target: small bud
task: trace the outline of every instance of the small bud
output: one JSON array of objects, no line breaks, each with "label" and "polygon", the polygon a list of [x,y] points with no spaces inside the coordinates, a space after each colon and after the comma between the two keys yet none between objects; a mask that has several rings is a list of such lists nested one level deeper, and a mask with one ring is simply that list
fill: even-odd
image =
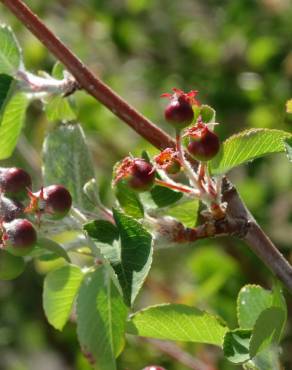
[{"label": "small bud", "polygon": [[156,162],[157,168],[164,170],[166,173],[171,174],[175,174],[179,172],[181,168],[181,166],[180,162],[178,158],[178,154],[175,150],[171,148],[167,148],[159,154],[158,155],[154,157],[154,161]]}]

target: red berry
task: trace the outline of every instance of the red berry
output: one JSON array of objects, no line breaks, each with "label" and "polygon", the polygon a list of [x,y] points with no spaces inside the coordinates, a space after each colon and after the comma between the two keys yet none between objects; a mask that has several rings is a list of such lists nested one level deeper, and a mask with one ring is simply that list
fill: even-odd
[{"label": "red berry", "polygon": [[30,188],[32,183],[30,175],[27,172],[20,168],[12,167],[14,168],[7,168],[1,169],[0,174],[0,185],[1,191],[7,195],[7,196],[12,198],[21,199],[25,198],[27,192],[27,188]]},{"label": "red berry", "polygon": [[0,217],[2,221],[7,222],[11,221],[16,218],[18,218],[23,214],[24,208],[24,207],[19,201],[10,199],[4,196],[0,196]]},{"label": "red berry", "polygon": [[2,234],[2,242],[5,248],[7,246],[7,251],[17,256],[22,256],[28,254],[32,250],[36,243],[37,239],[37,233],[34,227],[31,222],[25,219],[16,219],[11,222],[3,224],[2,229],[3,229]]},{"label": "red berry", "polygon": [[209,130],[207,126],[202,127],[204,128],[199,127],[197,128],[195,127],[189,130],[188,136],[190,137],[190,141],[187,147],[189,152],[196,160],[203,161],[207,161],[213,158],[218,152],[220,148],[220,142],[218,136],[213,132]]},{"label": "red berry", "polygon": [[166,370],[165,368],[155,365],[150,365],[152,366],[148,366],[143,369],[144,370]]},{"label": "red berry", "polygon": [[121,180],[122,180],[131,188],[136,191],[142,192],[150,190],[154,183],[155,175],[155,171],[152,165],[143,159],[126,157],[118,166],[116,171],[116,175],[114,181],[116,183]]},{"label": "red berry", "polygon": [[176,128],[178,129],[182,129],[192,123],[194,116],[193,110],[191,106],[183,97],[179,97],[178,99],[173,99],[165,109],[165,113],[164,111],[166,121],[171,124]]},{"label": "red berry", "polygon": [[72,205],[72,198],[70,193],[64,186],[60,185],[52,185],[47,187],[43,188],[43,194],[42,194],[45,206],[44,211],[48,213],[55,218],[63,218],[69,212]]},{"label": "red berry", "polygon": [[190,91],[189,93],[185,93],[181,90],[173,88],[174,94],[164,94],[161,96],[170,98],[170,102],[166,108],[164,113],[166,121],[174,126],[178,130],[180,130],[191,124],[194,118],[194,114],[193,110],[192,105],[199,105],[198,101],[195,98],[198,92],[196,91]]}]

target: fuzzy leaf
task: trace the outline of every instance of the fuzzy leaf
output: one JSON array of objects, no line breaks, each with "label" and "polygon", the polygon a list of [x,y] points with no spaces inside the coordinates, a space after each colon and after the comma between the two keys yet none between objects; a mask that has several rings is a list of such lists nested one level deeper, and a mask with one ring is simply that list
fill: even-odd
[{"label": "fuzzy leaf", "polygon": [[81,209],[92,210],[94,206],[83,192],[83,186],[91,179],[95,176],[90,154],[85,141],[84,133],[80,125],[76,124],[68,124],[66,125],[60,125],[47,136],[43,146],[44,178],[45,185],[57,183],[65,186],[70,192],[72,196],[74,205]]},{"label": "fuzzy leaf", "polygon": [[29,101],[28,97],[23,93],[17,93],[6,103],[5,109],[1,118],[0,133],[0,159],[5,159],[11,156],[14,150],[21,132],[24,120],[27,107],[28,107]]},{"label": "fuzzy leaf", "polygon": [[152,241],[152,237],[141,224],[131,217],[124,214],[118,210],[114,210],[114,218],[120,234],[120,261],[112,260],[111,263],[116,273],[122,289],[125,302],[130,306],[134,301],[151,267],[153,250]]},{"label": "fuzzy leaf", "polygon": [[94,272],[87,275],[81,287],[77,301],[77,331],[80,344],[83,352],[94,360],[96,367],[100,370],[116,370],[116,365],[115,358],[120,352],[124,344],[125,325],[127,314],[127,309],[123,302],[122,298],[117,289],[109,278],[106,267],[100,267]]},{"label": "fuzzy leaf", "polygon": [[255,159],[256,158],[264,156],[268,154],[280,152],[285,152],[285,145],[284,140],[288,138],[292,137],[292,134],[281,130],[259,129],[250,129],[242,132],[229,138],[223,143],[220,151],[216,157],[211,161],[210,166],[211,170],[214,175],[219,174],[223,174],[235,167],[239,165]]},{"label": "fuzzy leaf", "polygon": [[51,271],[46,277],[44,282],[43,299],[43,306],[49,323],[57,329],[62,330],[70,315],[75,297],[78,291],[84,276],[79,267],[72,265],[66,265],[58,269]]},{"label": "fuzzy leaf", "polygon": [[18,71],[22,63],[22,59],[21,50],[14,34],[9,26],[3,25],[0,28],[0,73],[6,74],[12,76]]}]

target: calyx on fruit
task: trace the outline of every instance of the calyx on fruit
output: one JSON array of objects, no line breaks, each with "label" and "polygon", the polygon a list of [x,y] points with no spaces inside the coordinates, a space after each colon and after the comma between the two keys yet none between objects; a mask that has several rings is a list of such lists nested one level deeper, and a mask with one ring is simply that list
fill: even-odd
[{"label": "calyx on fruit", "polygon": [[181,168],[181,164],[178,157],[178,152],[171,148],[166,148],[166,149],[161,152],[161,153],[154,157],[154,160],[156,163],[157,168],[164,170],[166,173],[171,174],[175,174],[179,172]]},{"label": "calyx on fruit", "polygon": [[203,161],[207,161],[213,158],[218,152],[220,148],[220,141],[218,137],[214,132],[209,129],[207,125],[206,125],[201,122],[187,130],[187,132],[183,135],[189,137],[189,143],[187,147],[188,151],[196,160]]},{"label": "calyx on fruit", "polygon": [[145,160],[140,158],[136,158],[126,157],[119,163],[116,169],[113,183],[115,184],[121,181],[125,182],[130,188],[134,190],[139,192],[143,192],[151,189],[154,183],[155,175],[155,168],[149,163]]}]

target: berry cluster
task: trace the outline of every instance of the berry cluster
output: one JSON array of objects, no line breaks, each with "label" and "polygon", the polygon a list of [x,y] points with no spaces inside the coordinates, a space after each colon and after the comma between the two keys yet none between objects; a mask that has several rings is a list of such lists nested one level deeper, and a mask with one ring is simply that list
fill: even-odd
[{"label": "berry cluster", "polygon": [[[140,158],[127,157],[119,163],[115,170],[114,185],[121,181],[135,191],[142,192],[150,190],[155,183],[175,190],[184,192],[201,200],[208,206],[210,212],[214,214],[214,210],[220,208],[220,184],[213,178],[209,175],[207,162],[216,156],[220,148],[220,140],[213,130],[215,122],[204,122],[203,107],[196,98],[198,91],[192,91],[186,93],[178,89],[173,89],[173,94],[163,94],[162,97],[166,97],[170,99],[170,103],[166,106],[164,114],[166,121],[174,127],[176,132],[176,148],[165,148],[161,153],[154,157],[152,163]],[[167,177],[178,174],[182,169],[189,180],[191,187],[175,182],[173,178]],[[187,138],[186,149],[190,155],[198,164],[194,166],[185,155],[185,151],[182,145],[182,138]],[[223,213],[219,212],[221,218]],[[157,172],[160,176],[155,176]]]},{"label": "berry cluster", "polygon": [[35,215],[39,225],[41,215],[45,214],[53,218],[60,218],[65,216],[69,211],[71,207],[72,201],[71,195],[66,188],[60,185],[53,185],[46,187],[35,193],[31,192],[32,181],[30,176],[27,172],[20,168],[1,168],[0,171],[0,279],[12,279],[21,274],[24,268],[24,262],[21,257],[26,255],[32,251],[37,242],[37,232],[36,228],[33,224],[33,219],[31,216]]}]

